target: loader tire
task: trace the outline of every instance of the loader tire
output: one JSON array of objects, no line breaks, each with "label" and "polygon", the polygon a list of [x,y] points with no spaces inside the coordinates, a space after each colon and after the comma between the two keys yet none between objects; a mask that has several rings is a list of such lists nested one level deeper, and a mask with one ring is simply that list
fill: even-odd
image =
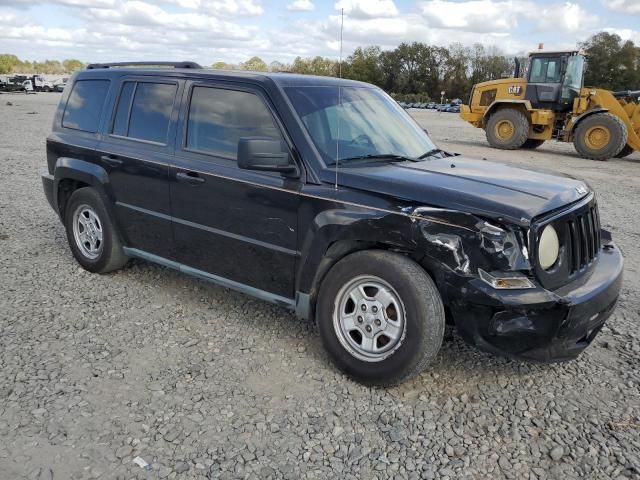
[{"label": "loader tire", "polygon": [[619,158],[623,158],[628,156],[632,154],[635,150],[631,147],[628,145],[627,145],[614,157]]},{"label": "loader tire", "polygon": [[527,140],[529,129],[529,121],[526,115],[520,110],[513,108],[501,108],[491,115],[486,127],[486,136],[489,143],[492,147],[501,149],[512,150],[521,148]]},{"label": "loader tire", "polygon": [[535,149],[542,145],[545,141],[546,140],[534,139],[527,139],[521,148],[526,149]]},{"label": "loader tire", "polygon": [[609,113],[598,113],[587,117],[579,123],[575,130],[573,143],[577,152],[584,158],[603,161],[615,157],[622,152],[627,143],[628,135],[627,129],[624,123],[616,116]]}]

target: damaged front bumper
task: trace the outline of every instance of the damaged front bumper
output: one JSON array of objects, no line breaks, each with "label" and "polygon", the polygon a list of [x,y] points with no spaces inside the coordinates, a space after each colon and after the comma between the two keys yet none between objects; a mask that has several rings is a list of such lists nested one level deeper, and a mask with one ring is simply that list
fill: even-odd
[{"label": "damaged front bumper", "polygon": [[623,258],[617,247],[612,242],[602,248],[596,265],[582,277],[554,291],[550,291],[540,287],[523,290],[497,290],[478,278],[471,279],[456,275],[448,280],[449,306],[459,332],[466,341],[482,350],[519,359],[543,362],[563,361],[577,357],[593,340],[613,311],[620,292],[622,280]]}]

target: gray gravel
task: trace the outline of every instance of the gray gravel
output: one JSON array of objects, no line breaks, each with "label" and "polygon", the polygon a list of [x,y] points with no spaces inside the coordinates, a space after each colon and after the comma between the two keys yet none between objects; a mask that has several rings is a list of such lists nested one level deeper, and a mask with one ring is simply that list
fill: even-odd
[{"label": "gray gravel", "polygon": [[[533,164],[584,177],[599,191],[603,223],[612,230],[626,257],[626,281],[620,306],[593,346],[575,362],[545,366],[511,362],[467,348],[454,333],[448,338],[434,365],[412,382],[387,390],[366,388],[347,379],[331,367],[313,327],[279,308],[138,260],[115,274],[102,276],[86,273],[72,260],[62,227],[44,199],[38,174],[45,169],[44,143],[59,94],[42,94],[30,96],[0,95],[0,424],[0,479],[187,478],[501,479],[639,478],[640,466],[640,334],[638,329],[640,278],[640,156],[603,163],[576,159],[568,145],[546,145],[536,152],[501,152],[486,148],[481,132],[461,122],[455,115],[420,112],[415,114],[445,148],[521,164]],[[153,466],[149,473],[132,462],[138,455]]]}]

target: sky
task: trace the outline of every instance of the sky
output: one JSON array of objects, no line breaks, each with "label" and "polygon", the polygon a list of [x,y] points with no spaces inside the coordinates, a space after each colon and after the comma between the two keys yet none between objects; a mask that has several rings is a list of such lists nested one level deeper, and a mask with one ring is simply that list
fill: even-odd
[{"label": "sky", "polygon": [[640,0],[591,0],[570,2],[551,0],[342,0],[325,1],[312,0],[0,0],[0,53],[12,53],[23,59],[33,60],[77,58],[85,62],[140,60],[194,60],[206,66],[218,61],[238,64],[256,54],[268,63],[273,61],[290,62],[297,56],[307,57],[319,55],[339,58],[340,14],[344,10],[344,51],[345,57],[358,46],[377,45],[385,49],[392,49],[402,42],[418,41],[442,46],[457,42],[467,45],[478,43],[499,48],[506,54],[522,54],[535,49],[541,41],[547,49],[575,48],[577,43],[602,30],[613,32],[640,45]]}]

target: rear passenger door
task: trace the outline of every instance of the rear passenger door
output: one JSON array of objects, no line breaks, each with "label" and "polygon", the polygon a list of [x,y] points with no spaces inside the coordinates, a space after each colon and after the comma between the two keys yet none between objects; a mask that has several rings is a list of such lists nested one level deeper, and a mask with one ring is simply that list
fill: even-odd
[{"label": "rear passenger door", "polygon": [[237,166],[237,145],[241,137],[266,137],[285,141],[282,128],[262,90],[248,86],[193,82],[185,87],[185,100],[181,112],[175,159],[170,169],[171,204],[178,261],[191,268],[259,290],[251,292],[261,297],[267,291],[267,297],[273,300],[293,298],[295,261],[297,254],[297,220],[299,179],[289,178],[279,173],[242,170]]},{"label": "rear passenger door", "polygon": [[126,246],[166,258],[173,258],[173,234],[171,224],[168,179],[169,162],[173,153],[180,94],[182,86],[178,80],[145,76],[137,77],[122,77],[119,83],[113,111],[98,149],[100,153],[100,161],[109,174],[109,180],[115,199],[116,218]]}]

